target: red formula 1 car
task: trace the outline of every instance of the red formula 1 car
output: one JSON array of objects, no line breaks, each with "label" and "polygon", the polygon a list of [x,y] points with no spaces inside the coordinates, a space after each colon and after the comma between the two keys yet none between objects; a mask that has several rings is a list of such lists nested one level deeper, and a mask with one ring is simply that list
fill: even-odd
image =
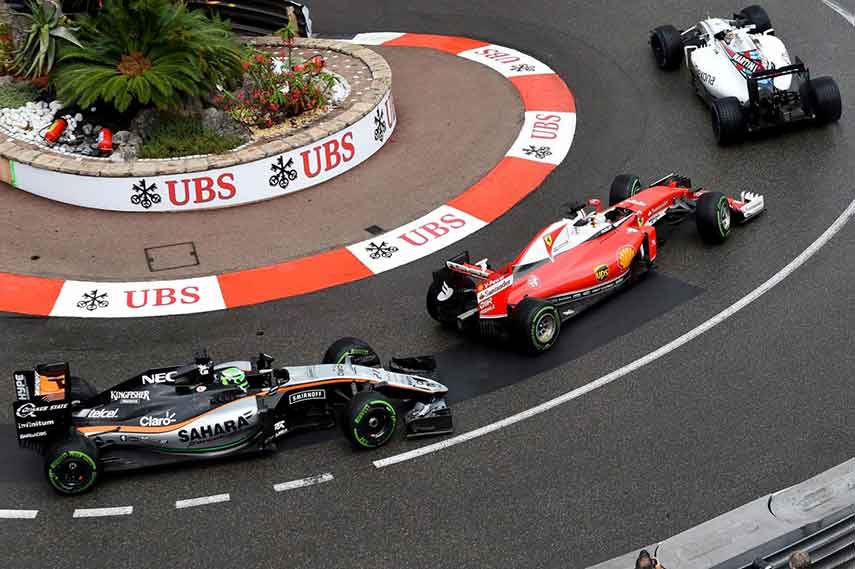
[{"label": "red formula 1 car", "polygon": [[486,259],[472,265],[467,252],[447,261],[444,268],[435,272],[427,294],[427,309],[431,317],[443,324],[488,335],[507,337],[525,349],[536,353],[549,350],[557,341],[562,323],[597,301],[633,282],[650,268],[657,256],[656,223],[666,219],[677,221],[694,213],[700,237],[707,243],[721,243],[729,236],[732,221],[745,222],[764,211],[764,196],[744,191],[738,200],[703,188],[693,189],[690,179],[672,173],[642,190],[638,176],[618,175],[611,186],[608,209],[602,210],[599,199],[572,207],[569,216],[542,229],[512,262],[498,269],[491,268]]}]

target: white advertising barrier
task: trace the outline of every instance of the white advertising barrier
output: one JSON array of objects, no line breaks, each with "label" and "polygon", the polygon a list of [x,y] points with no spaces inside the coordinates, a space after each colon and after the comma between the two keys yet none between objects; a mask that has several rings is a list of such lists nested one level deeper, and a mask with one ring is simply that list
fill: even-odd
[{"label": "white advertising barrier", "polygon": [[353,168],[371,156],[385,144],[396,126],[396,114],[391,90],[372,111],[350,127],[308,145],[283,154],[225,168],[197,172],[148,177],[102,177],[77,175],[36,168],[28,165],[12,162],[12,183],[17,188],[52,200],[89,208],[117,211],[142,212],[182,211],[228,207],[265,200],[301,190],[324,182]]},{"label": "white advertising barrier", "polygon": [[49,316],[84,317],[134,317],[185,314],[225,309],[225,305],[217,278],[213,276],[166,281],[124,282],[101,282],[65,281],[52,310]]}]

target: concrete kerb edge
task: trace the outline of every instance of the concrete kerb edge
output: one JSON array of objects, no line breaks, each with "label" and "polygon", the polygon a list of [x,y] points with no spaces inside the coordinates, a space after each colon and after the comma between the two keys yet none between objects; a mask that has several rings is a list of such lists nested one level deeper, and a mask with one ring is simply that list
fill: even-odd
[{"label": "concrete kerb edge", "polygon": [[[289,144],[292,149],[312,143],[332,133],[317,135],[310,141],[301,136],[297,145],[298,135],[303,134],[302,130],[286,137],[259,142],[248,148],[222,154],[204,155],[209,165],[204,168],[187,168],[185,158],[170,160],[139,160],[126,163],[129,167],[119,169],[123,174],[112,174],[114,162],[51,152],[46,148],[8,137],[0,145],[0,157],[19,163],[68,174],[87,176],[110,176],[139,177],[204,172],[214,164],[233,165],[278,155],[282,152],[282,143]],[[391,88],[391,68],[381,56],[367,48],[334,40],[296,38],[294,48],[324,49],[341,53],[359,59],[370,69],[373,86],[377,84],[376,80],[380,79],[386,90],[379,94],[372,89],[357,97],[349,99],[345,114],[356,104],[367,102],[374,108]],[[286,44],[277,35],[243,39],[246,43],[256,46],[281,47]],[[348,118],[348,127],[366,115],[367,111],[361,115]],[[323,126],[325,122],[339,118],[330,119],[322,118],[311,127]],[[151,168],[149,164],[158,164],[157,168]]]}]

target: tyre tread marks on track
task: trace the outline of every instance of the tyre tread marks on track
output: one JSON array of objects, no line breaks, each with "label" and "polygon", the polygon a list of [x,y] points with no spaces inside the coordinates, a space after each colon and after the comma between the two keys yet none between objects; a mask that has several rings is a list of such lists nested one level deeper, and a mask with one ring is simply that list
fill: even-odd
[{"label": "tyre tread marks on track", "polygon": [[[517,139],[500,162],[477,183],[447,203],[411,223],[363,242],[338,249],[277,264],[213,276],[166,281],[129,283],[76,281],[0,273],[0,311],[42,316],[112,317],[157,316],[203,312],[251,305],[308,293],[366,278],[403,265],[435,252],[477,231],[496,219],[537,188],[568,154],[575,132],[576,110],[574,97],[564,81],[549,67],[532,57],[512,49],[469,38],[435,35],[381,32],[358,35],[348,41],[369,45],[403,46],[438,49],[488,66],[506,77],[517,89],[524,105],[525,120]],[[434,223],[433,218],[451,220],[453,230],[434,228],[436,237],[429,246],[398,252],[399,236],[411,229]],[[132,310],[124,297],[138,289],[167,288],[173,291],[159,306]],[[99,304],[85,301],[97,293],[109,302]],[[190,297],[180,295],[186,290],[191,290]]]}]

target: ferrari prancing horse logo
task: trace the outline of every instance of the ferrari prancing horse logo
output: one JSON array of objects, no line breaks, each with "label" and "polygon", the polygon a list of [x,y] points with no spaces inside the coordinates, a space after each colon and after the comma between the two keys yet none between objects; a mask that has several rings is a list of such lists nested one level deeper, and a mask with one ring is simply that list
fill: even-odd
[{"label": "ferrari prancing horse logo", "polygon": [[608,265],[603,264],[594,268],[594,273],[597,281],[602,281],[608,278],[609,274],[609,270]]}]

